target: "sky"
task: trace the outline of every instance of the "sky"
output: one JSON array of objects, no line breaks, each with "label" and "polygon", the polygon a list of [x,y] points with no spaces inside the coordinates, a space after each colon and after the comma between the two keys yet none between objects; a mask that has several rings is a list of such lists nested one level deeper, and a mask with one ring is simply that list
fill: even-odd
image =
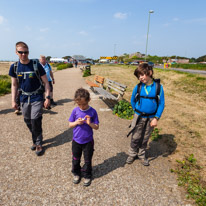
[{"label": "sky", "polygon": [[[22,40],[28,44],[30,52],[29,58],[39,58],[40,55],[55,57],[60,57],[78,55],[82,55],[88,58],[98,59],[102,56],[110,56],[134,53],[137,52],[146,53],[147,32],[148,34],[147,54],[151,55],[166,56],[171,56],[173,55],[197,58],[206,54],[206,0],[139,0],[0,0],[0,60],[17,60],[18,58],[15,52],[15,43]],[[149,34],[148,27],[149,17],[150,15]],[[152,9],[154,13],[148,13]]]}]

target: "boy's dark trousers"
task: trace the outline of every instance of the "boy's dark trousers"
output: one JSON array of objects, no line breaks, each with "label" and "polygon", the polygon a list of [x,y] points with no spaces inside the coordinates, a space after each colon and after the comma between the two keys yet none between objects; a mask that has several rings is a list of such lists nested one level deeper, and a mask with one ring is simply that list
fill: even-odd
[{"label": "boy's dark trousers", "polygon": [[[75,175],[81,176],[81,173],[84,178],[91,178],[92,176],[92,159],[94,148],[94,141],[89,142],[85,144],[79,144],[73,140],[72,143],[72,151],[73,155],[72,160],[72,173]],[[84,164],[82,168],[81,167],[80,165],[82,153],[83,151],[84,160]]]}]

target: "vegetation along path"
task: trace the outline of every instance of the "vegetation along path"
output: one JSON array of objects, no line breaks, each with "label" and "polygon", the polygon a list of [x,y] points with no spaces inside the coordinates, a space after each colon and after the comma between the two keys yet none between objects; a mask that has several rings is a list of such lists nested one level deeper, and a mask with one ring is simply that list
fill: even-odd
[{"label": "vegetation along path", "polygon": [[167,158],[162,156],[161,150],[157,144],[153,143],[150,147],[150,159],[155,156],[158,158],[151,160],[149,167],[145,167],[137,160],[131,165],[125,165],[129,143],[129,139],[126,138],[128,124],[128,120],[123,120],[112,114],[104,102],[91,92],[91,105],[98,111],[100,122],[100,129],[94,133],[95,143],[95,149],[93,161],[93,179],[92,183],[89,187],[85,188],[82,181],[76,186],[72,182],[71,168],[72,164],[71,152],[72,130],[68,129],[68,119],[74,106],[73,97],[75,90],[80,87],[88,88],[83,78],[79,69],[70,69],[59,71],[55,73],[56,84],[54,86],[54,95],[58,105],[44,112],[43,123],[43,131],[45,152],[43,156],[37,157],[34,152],[30,150],[31,143],[31,136],[23,121],[22,116],[16,116],[11,108],[11,94],[0,97],[0,116],[1,120],[0,135],[0,198],[0,205],[62,205],[105,205],[127,205],[131,206],[136,205],[159,205],[157,206],[187,205],[184,194],[178,186],[175,175],[170,172],[171,165]]}]

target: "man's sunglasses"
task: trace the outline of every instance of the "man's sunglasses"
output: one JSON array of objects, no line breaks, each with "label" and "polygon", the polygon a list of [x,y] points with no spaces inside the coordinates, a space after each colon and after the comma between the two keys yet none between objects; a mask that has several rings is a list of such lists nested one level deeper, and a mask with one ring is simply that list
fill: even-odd
[{"label": "man's sunglasses", "polygon": [[28,54],[30,52],[28,51],[16,51],[20,54]]}]

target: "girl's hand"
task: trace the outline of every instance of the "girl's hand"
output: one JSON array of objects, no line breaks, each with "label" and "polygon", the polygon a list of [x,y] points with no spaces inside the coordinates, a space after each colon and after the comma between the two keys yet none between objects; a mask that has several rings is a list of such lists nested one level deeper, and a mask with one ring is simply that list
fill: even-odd
[{"label": "girl's hand", "polygon": [[91,117],[88,115],[86,115],[84,119],[86,120],[84,120],[86,124],[87,122],[88,126],[91,122]]},{"label": "girl's hand", "polygon": [[156,118],[152,118],[154,119],[150,122],[150,126],[152,127],[156,127],[157,125],[158,120]]},{"label": "girl's hand", "polygon": [[77,126],[78,125],[82,125],[84,122],[85,121],[81,118],[78,118],[76,121]]}]

